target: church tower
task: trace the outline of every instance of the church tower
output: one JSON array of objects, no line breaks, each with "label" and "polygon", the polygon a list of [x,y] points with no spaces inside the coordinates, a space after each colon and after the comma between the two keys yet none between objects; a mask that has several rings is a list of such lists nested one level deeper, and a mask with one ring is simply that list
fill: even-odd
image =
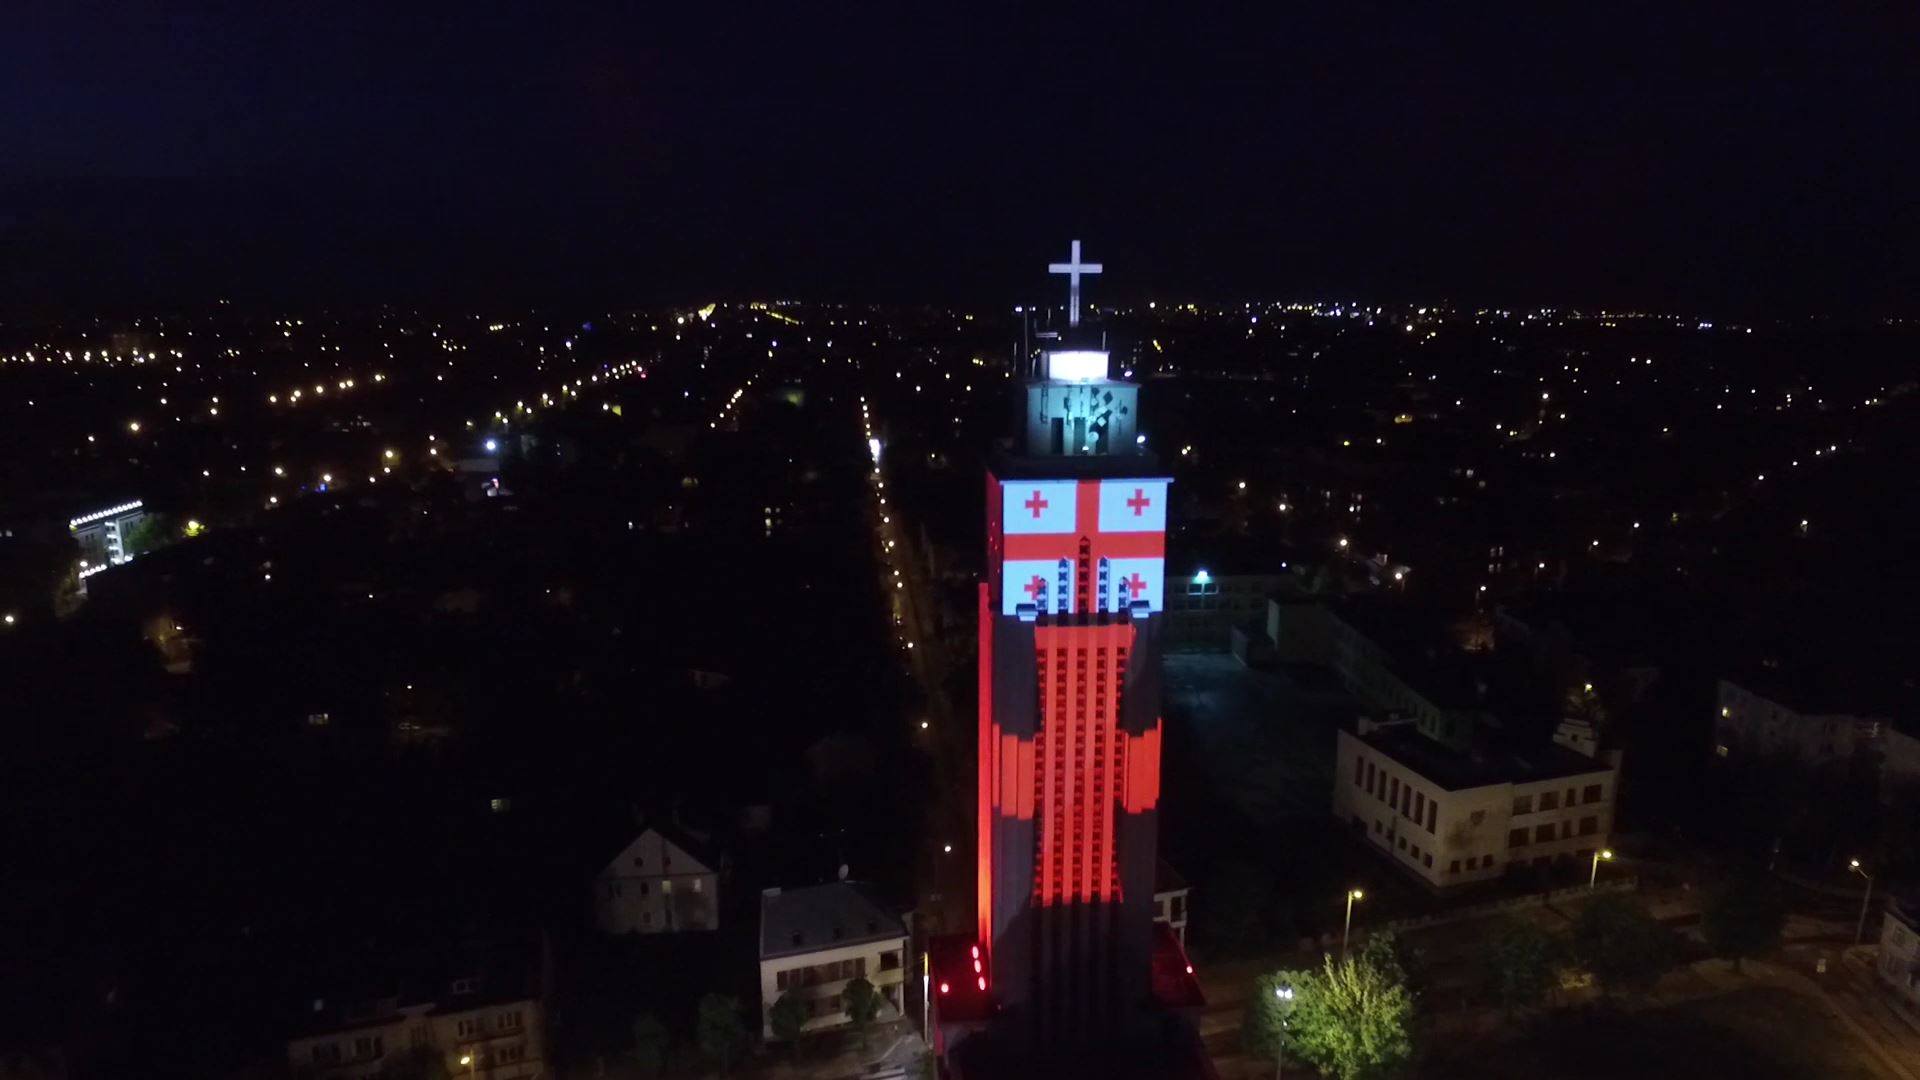
[{"label": "church tower", "polygon": [[978,940],[986,946],[975,970],[991,974],[995,1007],[1046,1046],[1095,1041],[1149,1001],[1162,728],[1160,666],[1168,482],[1138,436],[1138,386],[1111,378],[1108,352],[1080,326],[1080,279],[1102,268],[1082,261],[1077,240],[1070,261],[1049,268],[1070,278],[1069,329],[1043,349],[1038,370],[1022,389],[1023,420],[1015,451],[996,460],[987,477],[987,576],[979,591]]}]

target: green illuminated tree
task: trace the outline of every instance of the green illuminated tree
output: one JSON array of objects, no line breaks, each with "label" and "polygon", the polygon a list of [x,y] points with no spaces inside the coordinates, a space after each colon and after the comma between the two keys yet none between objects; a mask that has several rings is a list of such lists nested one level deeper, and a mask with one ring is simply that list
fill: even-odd
[{"label": "green illuminated tree", "polygon": [[[1338,962],[1327,956],[1320,971],[1284,971],[1270,977],[1255,995],[1275,1003],[1264,1024],[1266,1034],[1249,1036],[1250,1041],[1262,1042],[1269,1048],[1277,1048],[1276,1035],[1285,1034],[1287,1052],[1337,1080],[1367,1080],[1392,1074],[1412,1058],[1413,996],[1395,974],[1374,961],[1358,956]],[[1291,1010],[1272,992],[1275,985],[1292,988]]]},{"label": "green illuminated tree", "polygon": [[128,529],[122,539],[123,550],[130,556],[148,553],[172,542],[175,538],[175,530],[171,518],[167,515],[149,512],[145,514]]}]

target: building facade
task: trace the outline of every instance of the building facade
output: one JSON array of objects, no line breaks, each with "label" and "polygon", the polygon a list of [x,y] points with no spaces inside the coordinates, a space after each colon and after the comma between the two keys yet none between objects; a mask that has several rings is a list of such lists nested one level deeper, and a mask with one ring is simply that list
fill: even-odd
[{"label": "building facade", "polygon": [[127,542],[133,530],[145,520],[147,515],[139,499],[75,517],[69,521],[69,530],[80,547],[83,572],[125,563],[134,555]]},{"label": "building facade", "polygon": [[782,996],[790,994],[801,1000],[806,1010],[805,1032],[850,1024],[843,994],[854,978],[865,978],[880,993],[882,1004],[877,1023],[900,1018],[905,1004],[905,975],[910,937],[904,924],[859,883],[841,882],[801,889],[768,889],[762,893],[760,947],[761,1010],[764,1038],[774,1038],[769,1011]]},{"label": "building facade", "polygon": [[1202,568],[1189,573],[1169,575],[1166,588],[1165,645],[1169,651],[1227,652],[1231,645],[1233,628],[1262,621],[1266,613],[1269,595],[1293,584],[1289,574],[1216,574]]},{"label": "building facade", "polygon": [[1618,782],[1618,764],[1591,759],[1551,744],[1526,752],[1481,750],[1466,754],[1436,743],[1409,724],[1365,725],[1365,733],[1340,731],[1337,740],[1333,812],[1402,870],[1437,890],[1496,878],[1522,864],[1540,869],[1585,862],[1609,844]]},{"label": "building facade", "polygon": [[1920,741],[1896,727],[1891,716],[1871,709],[1844,711],[1797,708],[1783,700],[1792,695],[1778,692],[1766,693],[1724,678],[1717,683],[1713,754],[1722,760],[1757,754],[1783,755],[1812,768],[1861,766],[1875,772],[1886,786],[1920,782]]},{"label": "building facade", "polygon": [[719,921],[718,875],[714,869],[691,854],[686,845],[664,836],[657,828],[645,828],[597,874],[593,889],[596,927],[602,932],[612,934],[717,930]]},{"label": "building facade", "polygon": [[412,1054],[439,1058],[449,1076],[513,1080],[531,1080],[552,1073],[546,1050],[544,1005],[527,987],[516,982],[497,985],[478,973],[448,979],[418,995],[401,993],[380,997],[359,996],[337,1001],[316,997],[302,1031],[287,1041],[288,1063],[294,1075],[309,1080],[360,1080],[396,1070]]},{"label": "building facade", "polygon": [[1887,900],[1877,954],[1876,969],[1879,978],[1910,1005],[1920,1007],[1920,929],[1907,905],[1896,898]]}]

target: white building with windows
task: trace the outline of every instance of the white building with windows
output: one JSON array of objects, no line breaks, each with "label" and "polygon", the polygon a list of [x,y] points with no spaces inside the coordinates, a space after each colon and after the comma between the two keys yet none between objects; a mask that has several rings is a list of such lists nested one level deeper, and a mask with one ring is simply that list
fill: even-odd
[{"label": "white building with windows", "polygon": [[606,934],[657,933],[718,929],[718,875],[713,868],[692,854],[687,841],[676,840],[651,827],[644,829],[598,872],[593,887],[596,927]]},{"label": "white building with windows", "polygon": [[[1741,683],[1722,678],[1717,685],[1713,754],[1721,760],[1764,754],[1787,756],[1809,767],[1844,766],[1861,757],[1880,774],[1883,784],[1920,782],[1920,741],[1894,726],[1894,708],[1876,708],[1859,699],[1868,696],[1859,686],[1824,692],[1822,687],[1798,686],[1778,672],[1763,669]],[[1850,696],[1855,699],[1850,706],[1841,703]]]},{"label": "white building with windows", "polygon": [[1233,628],[1262,621],[1270,594],[1293,586],[1294,577],[1286,571],[1270,574],[1215,574],[1202,567],[1190,573],[1169,575],[1166,581],[1164,643],[1166,648],[1199,651],[1226,652],[1230,648]]},{"label": "white building with windows", "polygon": [[1905,904],[1895,897],[1886,903],[1875,968],[1881,980],[1903,997],[1909,1005],[1920,1007],[1920,933],[1916,933],[1916,921]]},{"label": "white building with windows", "polygon": [[1338,733],[1333,812],[1405,872],[1436,890],[1496,878],[1520,864],[1541,868],[1584,864],[1609,843],[1619,774],[1617,761],[1594,760],[1552,743],[1524,751],[1480,743],[1465,751],[1433,740],[1410,722],[1377,725],[1362,721],[1359,732]]},{"label": "white building with windows", "polygon": [[866,978],[880,994],[883,1003],[876,1023],[900,1018],[904,1004],[909,935],[906,926],[862,884],[842,881],[826,885],[794,889],[773,888],[762,891],[760,946],[761,1006],[764,1037],[774,1037],[768,1011],[783,994],[796,994],[807,1007],[804,1030],[813,1031],[849,1024],[843,997],[846,986],[854,978]]},{"label": "white building with windows", "polygon": [[476,968],[447,978],[437,978],[374,992],[313,999],[300,1031],[286,1042],[291,1074],[303,1080],[361,1080],[384,1075],[415,1054],[440,1058],[449,1076],[510,1080],[531,1080],[551,1073],[545,1050],[544,1009],[531,975],[509,976]]}]

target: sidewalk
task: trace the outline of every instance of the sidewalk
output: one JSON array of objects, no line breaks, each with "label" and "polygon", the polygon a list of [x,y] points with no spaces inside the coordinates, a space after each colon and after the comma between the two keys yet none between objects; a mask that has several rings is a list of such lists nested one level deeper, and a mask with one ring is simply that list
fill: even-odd
[{"label": "sidewalk", "polygon": [[804,1038],[797,1061],[787,1047],[778,1047],[738,1074],[772,1080],[886,1080],[913,1075],[913,1065],[928,1049],[913,1025],[901,1020],[875,1026],[868,1034],[867,1049],[861,1050],[857,1037],[845,1032],[825,1033]]}]

